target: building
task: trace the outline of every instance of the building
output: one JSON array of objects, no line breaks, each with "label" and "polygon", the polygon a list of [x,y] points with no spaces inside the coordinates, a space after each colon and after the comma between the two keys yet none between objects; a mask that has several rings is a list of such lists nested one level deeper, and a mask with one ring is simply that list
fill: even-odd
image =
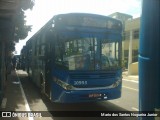
[{"label": "building", "polygon": [[131,38],[132,40],[132,62],[137,62],[138,60],[138,54],[139,42],[139,38],[140,22],[140,18],[136,18],[134,19],[125,21],[125,29],[123,35],[124,35],[123,40],[123,49],[124,53],[123,56],[124,60],[127,60],[128,59],[129,47],[129,43]]},{"label": "building", "polygon": [[114,13],[109,15],[109,17],[111,17],[117,19],[121,21],[123,25],[123,30],[124,32],[125,25],[125,21],[133,19],[133,16],[127,14],[116,12]]},{"label": "building", "polygon": [[115,13],[114,13],[108,16],[110,16],[110,17],[118,19],[122,21],[123,27],[123,34],[122,51],[122,56],[123,64],[125,68],[128,68],[129,72],[129,74],[138,74],[138,56],[139,40],[140,23],[140,18],[138,18],[132,19],[134,18],[130,15],[129,15],[122,13],[117,12]]}]

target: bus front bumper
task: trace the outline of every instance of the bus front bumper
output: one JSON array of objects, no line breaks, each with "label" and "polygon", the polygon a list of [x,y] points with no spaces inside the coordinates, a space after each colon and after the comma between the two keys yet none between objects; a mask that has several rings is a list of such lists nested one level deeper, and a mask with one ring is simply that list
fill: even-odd
[{"label": "bus front bumper", "polygon": [[65,103],[69,103],[84,102],[98,101],[109,100],[116,99],[121,97],[121,86],[118,86],[118,87],[111,89],[109,89],[105,90],[107,89],[95,90],[86,90],[82,91],[76,90],[68,91],[70,90],[66,91],[68,90],[63,90],[59,96],[55,101],[56,102]]}]

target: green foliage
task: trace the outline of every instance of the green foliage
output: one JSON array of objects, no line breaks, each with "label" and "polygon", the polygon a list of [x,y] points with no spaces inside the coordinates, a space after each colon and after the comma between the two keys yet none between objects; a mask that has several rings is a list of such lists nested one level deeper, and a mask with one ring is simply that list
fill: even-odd
[{"label": "green foliage", "polygon": [[8,50],[10,51],[14,51],[15,49],[14,45],[15,47],[15,43],[13,42],[9,42],[8,45]]},{"label": "green foliage", "polygon": [[21,0],[21,7],[23,10],[32,9],[34,5],[35,0]]},{"label": "green foliage", "polygon": [[31,31],[31,26],[27,26],[26,23],[25,18],[26,16],[24,14],[24,10],[28,9],[32,9],[34,5],[34,0],[21,0],[20,4],[20,8],[17,13],[15,20],[15,31],[14,35],[15,39],[14,37],[15,42],[18,42],[19,39],[24,39],[28,36],[28,32]]},{"label": "green foliage", "polygon": [[25,18],[24,11],[21,9],[17,15],[15,19],[15,27],[16,25],[15,30],[14,36],[15,38],[14,37],[15,42],[18,42],[19,39],[25,39],[27,36],[29,31],[31,31],[31,26],[27,26],[26,23]]},{"label": "green foliage", "polygon": [[33,8],[34,4],[34,0],[21,0],[19,4],[20,5],[18,10],[17,8],[17,12],[15,16],[14,23],[14,27],[15,25],[14,30],[14,37],[10,44],[11,45],[8,45],[10,51],[14,51],[15,49],[15,42],[19,42],[17,41],[22,40],[24,39],[28,36],[28,32],[31,31],[32,28],[31,27],[33,26],[27,25],[26,24],[25,16],[26,17],[24,14],[24,10],[31,9]]},{"label": "green foliage", "polygon": [[126,60],[122,60],[122,68],[125,69],[126,67],[127,61]]}]

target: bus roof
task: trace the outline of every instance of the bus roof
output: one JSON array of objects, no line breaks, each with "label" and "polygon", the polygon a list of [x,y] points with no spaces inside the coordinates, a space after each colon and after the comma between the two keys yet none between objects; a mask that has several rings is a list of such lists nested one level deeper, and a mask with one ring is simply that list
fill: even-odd
[{"label": "bus roof", "polygon": [[43,27],[30,38],[28,42],[27,40],[27,44],[30,40],[31,39],[37,36],[37,33],[38,35],[41,31],[46,30],[46,28],[52,24],[53,24],[53,21],[59,20],[57,19],[62,17],[65,18],[76,17],[74,18],[79,17],[88,17],[101,19],[105,20],[109,20],[117,23],[122,25],[121,21],[110,17],[108,16],[101,15],[97,14],[85,13],[67,13],[65,14],[58,14],[52,17]]},{"label": "bus roof", "polygon": [[78,16],[83,17],[87,16],[91,17],[95,17],[103,19],[108,19],[122,23],[121,22],[121,21],[110,17],[108,16],[101,15],[97,14],[87,13],[68,13],[64,14],[60,14],[56,15],[51,19],[56,19],[60,17],[67,17],[76,16],[74,17]]}]

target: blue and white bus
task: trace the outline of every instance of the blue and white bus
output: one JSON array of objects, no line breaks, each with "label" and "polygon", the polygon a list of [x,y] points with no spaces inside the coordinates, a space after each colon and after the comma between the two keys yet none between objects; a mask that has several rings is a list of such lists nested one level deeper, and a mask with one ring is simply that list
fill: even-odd
[{"label": "blue and white bus", "polygon": [[41,92],[48,96],[53,102],[69,103],[78,102],[85,102],[115,99],[121,97],[122,79],[122,68],[121,64],[122,48],[122,25],[120,21],[109,17],[100,15],[83,13],[70,13],[66,14],[60,14],[55,16],[42,28],[32,37],[30,38],[25,47],[23,55],[25,54],[26,69],[29,75],[36,85],[40,88]]}]

